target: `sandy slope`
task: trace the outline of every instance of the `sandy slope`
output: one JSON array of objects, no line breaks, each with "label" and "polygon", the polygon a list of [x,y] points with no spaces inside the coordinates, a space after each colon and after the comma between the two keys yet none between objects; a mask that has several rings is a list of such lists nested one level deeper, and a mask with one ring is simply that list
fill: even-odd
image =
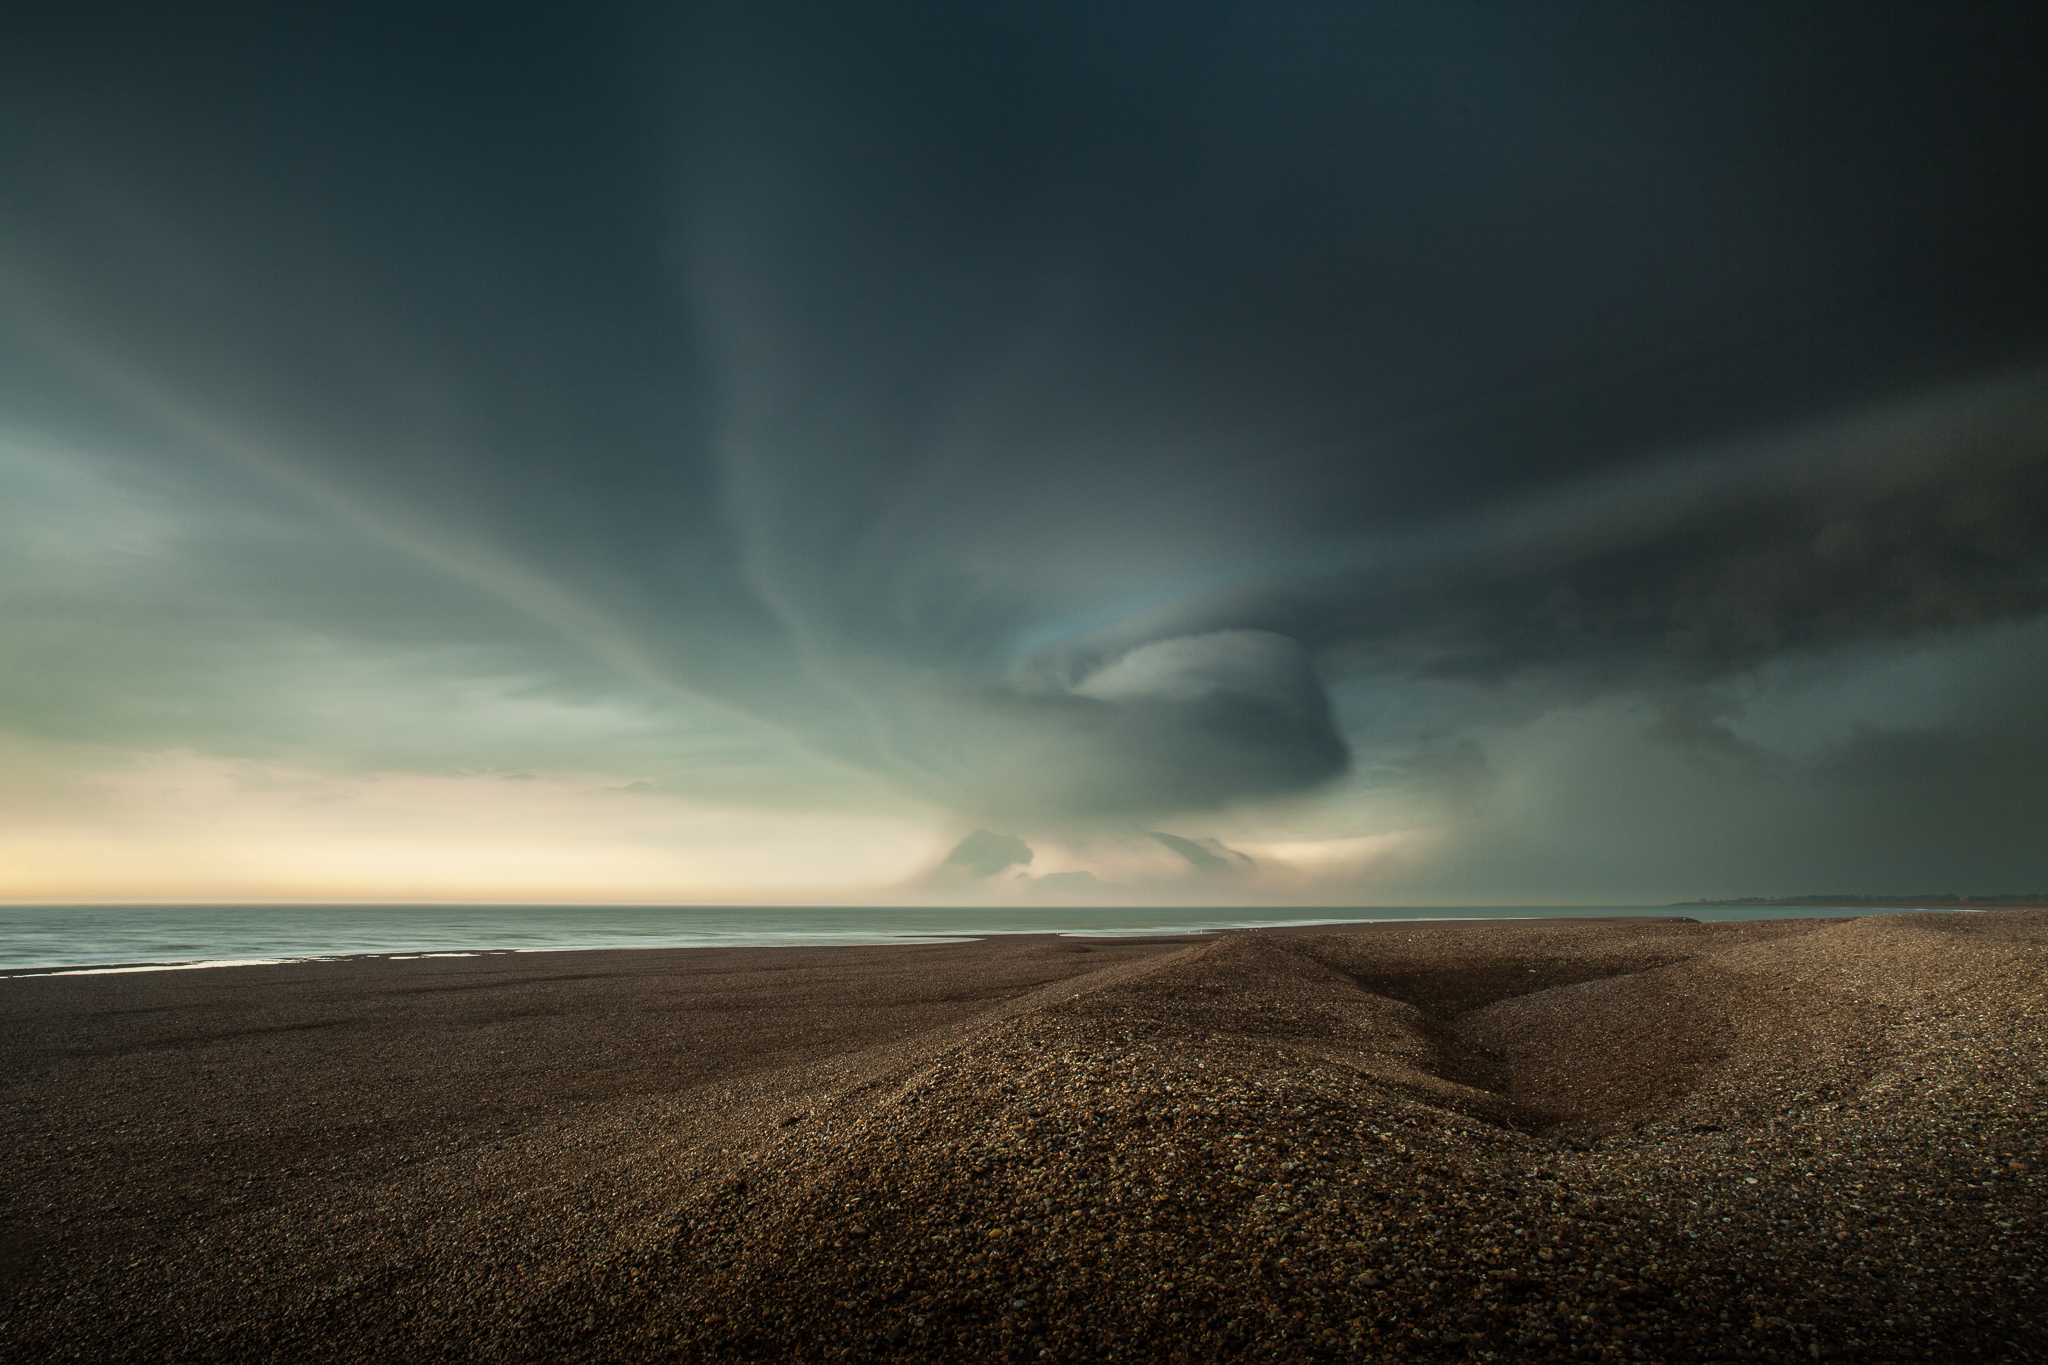
[{"label": "sandy slope", "polygon": [[[18,1348],[74,1358],[899,1359],[2042,1359],[2041,1145],[2048,913],[2014,912],[1773,923],[1483,926],[1135,944],[1028,939],[939,948],[737,954],[551,954],[551,962],[235,969],[236,990],[135,978],[7,983],[11,1143],[31,1156],[7,1209],[18,1236],[5,1334]],[[184,1094],[185,1117],[149,1118]]]}]

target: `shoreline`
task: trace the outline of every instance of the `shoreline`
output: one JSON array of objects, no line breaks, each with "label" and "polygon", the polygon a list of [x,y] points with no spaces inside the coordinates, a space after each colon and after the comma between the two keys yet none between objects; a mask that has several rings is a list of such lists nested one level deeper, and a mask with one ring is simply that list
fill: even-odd
[{"label": "shoreline", "polygon": [[2048,913],[1993,912],[1699,923],[1683,919],[1382,921],[1141,939],[1001,934],[958,944],[599,949],[290,963],[217,971],[14,977],[0,990],[3,1120],[18,1179],[0,1194],[0,1347],[49,1359],[1212,1359],[1687,1359],[2031,1359],[2003,1343],[2038,1341],[2041,1226]]},{"label": "shoreline", "polygon": [[[1793,907],[1794,913],[1779,915],[1747,914],[1743,920],[1705,920],[1683,914],[1601,913],[1594,907],[1581,914],[1535,914],[1489,917],[1462,915],[1359,920],[1294,920],[1260,924],[1235,923],[1157,932],[1151,930],[1019,929],[934,931],[928,935],[898,933],[853,940],[674,943],[631,945],[608,943],[530,947],[497,946],[264,955],[217,958],[64,962],[0,967],[0,981],[32,977],[102,975],[280,965],[315,962],[398,961],[434,958],[521,956],[555,952],[686,951],[898,946],[902,947],[1038,936],[1089,941],[1193,941],[1233,933],[1357,933],[1404,926],[1493,927],[1532,923],[1563,924],[1646,922],[1712,923],[1845,918],[1894,913],[1975,913],[1994,908],[2044,908],[2027,905],[2012,907],[1920,907],[1903,905],[1878,907]],[[1492,907],[1449,907],[1464,911]],[[1734,906],[1748,913],[1756,907]]]},{"label": "shoreline", "polygon": [[821,949],[843,947],[915,947],[946,943],[1038,937],[1137,942],[1200,941],[1203,937],[1232,933],[1362,932],[1388,926],[1429,925],[1499,926],[1538,919],[1566,923],[1622,921],[1683,916],[1587,915],[1583,916],[1527,916],[1503,918],[1412,918],[1393,920],[1317,920],[1285,921],[1264,925],[1231,925],[1195,928],[1184,932],[1011,930],[938,932],[926,937],[888,937],[867,941],[660,944],[628,947],[615,945],[555,946],[533,948],[493,947],[435,950],[364,951],[327,954],[224,959],[103,962],[0,968],[0,981],[23,977],[132,973],[282,965],[311,962],[365,962],[590,952],[685,952],[730,950]]}]

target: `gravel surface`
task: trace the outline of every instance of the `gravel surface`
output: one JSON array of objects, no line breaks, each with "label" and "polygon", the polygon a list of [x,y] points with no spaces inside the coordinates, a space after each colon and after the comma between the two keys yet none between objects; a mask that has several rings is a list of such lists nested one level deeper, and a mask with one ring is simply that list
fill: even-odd
[{"label": "gravel surface", "polygon": [[1469,925],[1144,942],[1018,938],[944,947],[565,954],[0,981],[5,1012],[8,1276],[0,1343],[15,1359],[503,1360],[2041,1360],[2047,912],[2016,910],[1826,921]]}]

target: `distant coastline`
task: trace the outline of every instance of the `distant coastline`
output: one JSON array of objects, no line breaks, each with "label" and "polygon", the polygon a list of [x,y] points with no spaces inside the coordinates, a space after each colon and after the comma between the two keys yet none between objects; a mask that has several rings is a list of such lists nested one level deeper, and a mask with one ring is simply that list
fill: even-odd
[{"label": "distant coastline", "polygon": [[2048,908],[2048,891],[2041,892],[1986,895],[1943,893],[1912,895],[1817,894],[1785,897],[1754,897],[1707,899],[1673,903],[1669,908],[1714,907],[1806,907],[1829,906],[1888,908],[1902,908],[1926,906],[1979,906],[2005,908]]}]

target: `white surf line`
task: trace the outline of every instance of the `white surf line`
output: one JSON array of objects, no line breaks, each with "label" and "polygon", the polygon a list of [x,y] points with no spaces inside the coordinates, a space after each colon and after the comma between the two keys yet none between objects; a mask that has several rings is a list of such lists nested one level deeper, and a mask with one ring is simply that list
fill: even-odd
[{"label": "white surf line", "polygon": [[34,975],[59,976],[102,974],[119,974],[257,965],[271,965],[304,959],[272,958],[231,959],[105,967],[84,967],[34,971]]}]

